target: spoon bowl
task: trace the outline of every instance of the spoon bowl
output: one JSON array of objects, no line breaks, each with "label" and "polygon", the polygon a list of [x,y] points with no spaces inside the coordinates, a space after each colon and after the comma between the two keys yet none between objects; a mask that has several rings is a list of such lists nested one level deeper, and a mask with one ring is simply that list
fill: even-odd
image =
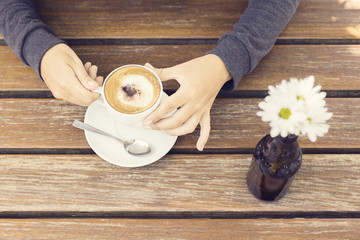
[{"label": "spoon bowl", "polygon": [[82,122],[78,120],[74,120],[72,124],[75,127],[83,130],[87,130],[96,133],[112,138],[122,143],[122,144],[124,148],[128,153],[136,156],[143,155],[150,153],[151,151],[150,145],[146,142],[142,140],[136,139],[124,140],[118,137],[103,131],[92,126],[88,124]]}]

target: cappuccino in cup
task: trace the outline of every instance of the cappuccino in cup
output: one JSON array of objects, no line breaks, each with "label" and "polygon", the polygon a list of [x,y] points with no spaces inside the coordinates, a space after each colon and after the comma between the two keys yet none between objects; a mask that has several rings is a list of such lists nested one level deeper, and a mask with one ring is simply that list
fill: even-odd
[{"label": "cappuccino in cup", "polygon": [[162,84],[160,79],[153,70],[141,65],[130,64],[128,65],[122,66],[114,70],[108,75],[104,81],[103,87],[100,87],[93,91],[101,94],[103,101],[99,101],[103,103],[110,114],[114,118],[115,122],[130,125],[136,125],[142,122],[144,118],[157,108],[161,101],[163,90]]},{"label": "cappuccino in cup", "polygon": [[110,105],[111,107],[120,112],[128,114],[134,114],[142,112],[148,109],[155,104],[159,97],[161,89],[159,81],[156,75],[143,67],[133,66],[129,66],[117,70],[110,75],[104,85],[104,93],[106,100]]}]

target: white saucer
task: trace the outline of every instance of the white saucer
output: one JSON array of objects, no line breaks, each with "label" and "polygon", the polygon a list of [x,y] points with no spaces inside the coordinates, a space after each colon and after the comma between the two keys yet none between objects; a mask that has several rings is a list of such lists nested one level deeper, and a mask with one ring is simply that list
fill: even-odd
[{"label": "white saucer", "polygon": [[[116,123],[116,127],[114,121],[110,116],[100,99],[92,103],[86,110],[84,122],[111,134],[117,135],[122,138],[129,139],[135,138],[147,141],[151,147],[151,153],[141,156],[134,156],[126,152],[126,151],[120,142],[104,136],[89,131],[85,131],[86,138],[90,146],[97,155],[106,161],[112,164],[124,167],[141,167],[153,163],[161,158],[172,148],[176,141],[177,137],[169,135],[160,131],[143,129],[142,127],[133,127]],[[169,96],[165,93],[163,93],[163,101]]]}]

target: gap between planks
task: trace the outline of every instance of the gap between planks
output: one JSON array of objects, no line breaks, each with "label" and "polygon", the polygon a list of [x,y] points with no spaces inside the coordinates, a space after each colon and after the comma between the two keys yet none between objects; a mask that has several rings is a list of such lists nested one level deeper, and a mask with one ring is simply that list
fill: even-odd
[{"label": "gap between planks", "polygon": [[[209,38],[205,39],[197,38],[65,38],[64,41],[71,45],[136,45],[202,45],[217,44],[218,38]],[[287,39],[279,38],[275,43],[275,45],[360,45],[360,39]],[[0,46],[8,46],[4,39],[0,38]]]},{"label": "gap between planks", "polygon": [[[31,90],[28,91],[20,90],[18,91],[0,91],[0,98],[29,98],[36,99],[34,98],[45,99],[49,98],[54,99],[52,93],[48,90],[41,91]],[[264,98],[268,95],[268,91],[252,91],[234,90],[230,92],[220,92],[216,98]],[[323,90],[327,94],[326,98],[360,98],[360,91],[356,90]],[[167,89],[163,90],[169,95],[173,94],[176,90]]]},{"label": "gap between planks", "polygon": [[[86,155],[91,154],[95,155],[95,152],[91,149],[72,149],[68,148],[64,149],[60,148],[34,148],[30,149],[26,148],[4,148],[0,150],[0,155],[19,155],[17,154],[26,155],[37,155],[41,154],[46,155]],[[201,152],[195,149],[188,149],[173,149],[168,152],[168,154],[179,155],[188,155],[193,154],[200,155],[215,154],[219,155],[240,154],[253,154],[254,149],[245,148],[235,149],[205,149]],[[360,154],[360,149],[356,148],[344,149],[338,149],[330,148],[326,149],[306,148],[302,148],[302,153],[307,155],[338,154]]]},{"label": "gap between planks", "polygon": [[360,218],[360,212],[357,211],[351,212],[321,211],[299,212],[279,212],[275,211],[253,212],[145,212],[100,212],[45,212],[41,211],[37,212],[0,212],[0,219],[57,219],[90,218],[107,218],[130,219],[293,219],[297,218],[312,219],[339,219],[348,218],[353,219]]}]

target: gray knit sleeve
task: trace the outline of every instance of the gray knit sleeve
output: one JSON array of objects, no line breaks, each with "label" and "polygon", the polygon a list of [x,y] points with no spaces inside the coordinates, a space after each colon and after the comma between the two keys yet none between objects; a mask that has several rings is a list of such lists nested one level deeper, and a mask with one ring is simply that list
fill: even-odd
[{"label": "gray knit sleeve", "polygon": [[14,52],[25,64],[31,66],[40,77],[40,64],[42,57],[48,49],[57,44],[65,42],[56,37],[50,27],[41,21],[36,11],[34,4],[32,0],[0,0],[0,33],[4,38],[4,39]]},{"label": "gray knit sleeve", "polygon": [[300,0],[249,0],[248,6],[244,13],[241,15],[240,19],[235,25],[232,31],[225,34],[219,39],[217,47],[209,52],[220,57],[226,66],[232,77],[232,79],[224,85],[223,89],[228,90],[234,89],[242,77],[252,71],[263,57],[271,50],[278,36],[288,23],[296,10]]}]

